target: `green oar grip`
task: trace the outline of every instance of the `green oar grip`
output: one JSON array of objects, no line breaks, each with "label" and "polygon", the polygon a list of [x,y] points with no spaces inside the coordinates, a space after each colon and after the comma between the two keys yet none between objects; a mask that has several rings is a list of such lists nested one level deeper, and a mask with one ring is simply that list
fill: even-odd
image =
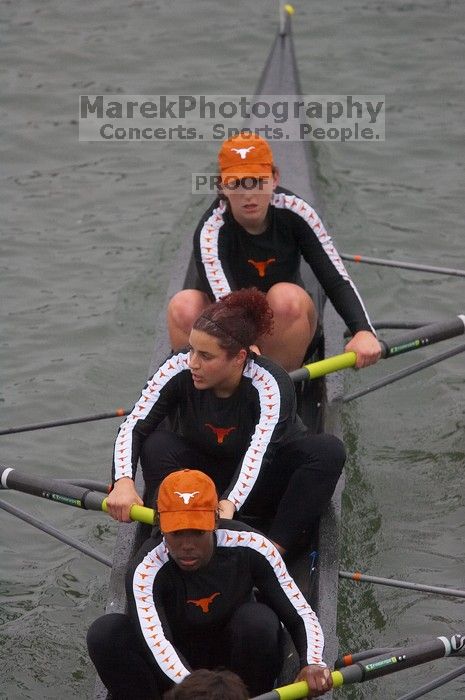
[{"label": "green oar grip", "polygon": [[[150,525],[154,525],[156,513],[153,509],[147,507],[134,504],[130,510],[130,516],[131,520],[143,523]],[[106,497],[102,502],[102,509],[104,512],[108,513],[107,501]]]}]

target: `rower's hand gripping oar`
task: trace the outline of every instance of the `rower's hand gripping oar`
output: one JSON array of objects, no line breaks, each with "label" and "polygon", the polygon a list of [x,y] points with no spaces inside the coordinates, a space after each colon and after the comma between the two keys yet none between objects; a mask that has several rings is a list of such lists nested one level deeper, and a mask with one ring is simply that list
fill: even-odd
[{"label": "rower's hand gripping oar", "polygon": [[[390,341],[378,339],[382,348],[381,357],[386,359],[445,340],[461,335],[465,333],[465,315],[460,315],[451,320],[433,323],[413,330]],[[332,372],[355,366],[356,362],[356,352],[346,352],[316,362],[305,365],[301,368],[290,373],[291,378],[295,382],[318,378]]]},{"label": "rower's hand gripping oar", "polygon": [[[465,635],[455,634],[450,637],[438,637],[429,641],[406,647],[393,649],[386,654],[373,657],[358,662],[341,669],[332,671],[333,688],[354,683],[359,683],[370,680],[444,657],[462,655],[465,647]],[[264,694],[257,696],[251,700],[297,700],[308,697],[309,689],[305,680],[296,683],[281,687]]]},{"label": "rower's hand gripping oar", "polygon": [[[17,490],[26,493],[64,504],[88,510],[108,512],[106,496],[98,492],[59,480],[42,476],[35,476],[22,473],[10,467],[0,466],[0,488]],[[133,505],[130,511],[131,520],[151,525],[155,522],[155,511],[148,507]]]}]

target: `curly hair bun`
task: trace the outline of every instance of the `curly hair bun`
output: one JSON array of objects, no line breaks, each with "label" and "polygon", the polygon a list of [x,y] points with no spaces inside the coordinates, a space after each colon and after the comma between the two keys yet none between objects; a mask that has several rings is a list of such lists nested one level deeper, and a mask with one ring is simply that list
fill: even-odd
[{"label": "curly hair bun", "polygon": [[218,339],[219,345],[232,355],[236,354],[242,347],[248,350],[251,345],[255,344],[260,336],[271,333],[273,326],[273,313],[264,293],[255,288],[249,288],[232,292],[206,308],[194,323],[193,328],[207,333]]},{"label": "curly hair bun", "polygon": [[273,312],[267,301],[265,294],[256,288],[248,288],[239,290],[231,293],[221,299],[220,303],[224,303],[225,307],[229,310],[237,309],[239,317],[248,317],[255,327],[257,337],[271,332],[273,324]]}]

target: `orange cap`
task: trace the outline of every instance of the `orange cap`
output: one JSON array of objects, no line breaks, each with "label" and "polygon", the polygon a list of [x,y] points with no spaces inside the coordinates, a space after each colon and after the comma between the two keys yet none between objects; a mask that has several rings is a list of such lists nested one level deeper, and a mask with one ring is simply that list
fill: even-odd
[{"label": "orange cap", "polygon": [[240,179],[246,177],[269,177],[272,175],[273,155],[270,147],[267,141],[261,137],[253,134],[244,133],[226,140],[222,145],[218,157],[220,172],[222,180]]},{"label": "orange cap", "polygon": [[160,486],[157,501],[157,506],[161,530],[166,533],[186,529],[195,529],[211,531],[215,529],[216,514],[218,509],[218,499],[214,482],[202,471],[185,469],[170,474],[162,482]]}]

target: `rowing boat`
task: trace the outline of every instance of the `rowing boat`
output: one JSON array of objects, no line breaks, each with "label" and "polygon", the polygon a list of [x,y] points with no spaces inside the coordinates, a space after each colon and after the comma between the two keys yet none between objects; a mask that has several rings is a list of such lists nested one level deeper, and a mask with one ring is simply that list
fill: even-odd
[{"label": "rowing boat", "polygon": [[[321,518],[318,527],[309,539],[312,546],[290,564],[290,570],[317,613],[325,635],[325,660],[332,665],[338,653],[338,641],[336,632],[341,500],[344,479],[342,475],[326,513]],[[298,386],[299,411],[304,421],[311,431],[320,432],[324,430],[340,437],[339,399],[342,395],[342,379],[339,374],[332,374],[325,378]],[[274,41],[256,91],[256,95],[300,96],[298,72],[293,43],[290,14],[286,14],[285,19]],[[302,197],[321,212],[317,194],[315,167],[308,144],[302,140],[273,141],[273,150],[284,186]],[[124,576],[128,560],[147,534],[139,523],[119,525],[113,559],[106,612],[124,612],[126,605]],[[195,281],[195,265],[191,255],[192,249],[191,237],[186,236],[178,253],[178,264],[172,268],[183,272],[173,276],[167,292],[166,302],[155,329],[155,341],[149,371],[150,376],[166,356],[169,345],[166,327],[166,306],[170,298],[181,288],[192,288]],[[323,329],[318,346],[314,352],[316,360],[340,351],[344,326],[307,265],[302,266],[302,277],[317,306]],[[292,682],[298,670],[297,655],[289,640],[289,648],[284,656],[286,660],[278,680],[280,684]],[[95,698],[106,698],[106,691],[97,680]],[[142,493],[143,485],[140,474],[136,478],[136,485]],[[309,552],[317,552],[316,558],[310,559]],[[254,121],[249,121],[246,125],[254,129]]]}]

